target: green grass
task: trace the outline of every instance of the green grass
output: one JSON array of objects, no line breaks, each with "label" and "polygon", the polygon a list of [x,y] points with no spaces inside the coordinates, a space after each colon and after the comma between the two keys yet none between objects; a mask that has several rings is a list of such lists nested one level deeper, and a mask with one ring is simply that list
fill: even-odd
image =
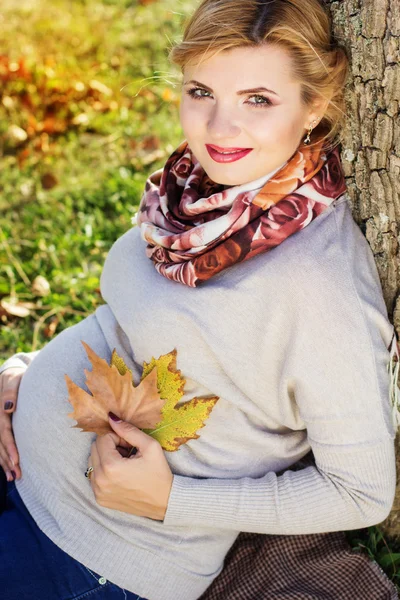
[{"label": "green grass", "polygon": [[[180,36],[183,19],[196,4],[195,0],[159,1],[145,5],[129,0],[73,0],[2,0],[0,36],[0,77],[2,84],[0,120],[0,298],[4,302],[27,303],[27,317],[16,317],[0,306],[0,362],[16,352],[41,348],[51,337],[93,311],[102,301],[99,291],[99,278],[105,257],[112,243],[131,226],[130,220],[136,209],[148,175],[161,166],[183,137],[179,123],[179,72],[167,62],[167,49],[172,41]],[[377,561],[395,583],[399,580],[400,549],[393,543],[389,546],[378,526],[345,533],[355,552],[364,552]],[[39,274],[49,282],[51,292],[44,297],[32,292],[32,283]],[[18,140],[10,125],[19,127],[28,137],[24,140]]]},{"label": "green grass", "polygon": [[345,532],[347,540],[352,548],[353,551],[366,554],[379,565],[396,586],[398,592],[400,592],[400,547],[399,543],[386,539],[379,525],[369,527],[364,529],[347,531]]},{"label": "green grass", "polygon": [[[1,47],[10,50],[0,63],[0,75],[3,81],[3,101],[0,105],[0,141],[2,153],[0,176],[0,296],[5,301],[28,303],[29,315],[23,318],[14,317],[1,307],[0,361],[17,351],[41,348],[50,337],[49,324],[56,319],[57,332],[79,320],[102,302],[98,288],[102,264],[111,244],[131,226],[130,219],[136,209],[148,175],[161,166],[183,137],[179,122],[179,73],[167,60],[167,47],[180,35],[183,19],[190,11],[194,1],[176,2],[172,11],[168,2],[153,2],[146,7],[134,2],[89,0],[71,3],[64,0],[22,0],[16,9],[14,0],[6,0],[2,9],[4,26],[0,33]],[[40,274],[50,283],[51,293],[45,297],[32,296],[32,282]],[[28,133],[27,139],[20,141],[10,134],[10,125]]]}]

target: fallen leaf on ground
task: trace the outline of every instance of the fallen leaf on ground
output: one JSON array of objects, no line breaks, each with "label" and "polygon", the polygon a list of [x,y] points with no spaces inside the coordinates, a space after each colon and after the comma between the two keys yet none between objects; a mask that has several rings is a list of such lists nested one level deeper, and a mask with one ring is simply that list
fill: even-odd
[{"label": "fallen leaf on ground", "polygon": [[58,183],[58,179],[51,173],[46,173],[42,175],[41,180],[42,187],[45,189],[51,189],[57,185]]},{"label": "fallen leaf on ground", "polygon": [[39,275],[37,276],[36,276],[32,283],[31,290],[32,294],[36,296],[45,296],[49,295],[51,291],[49,282],[48,282],[46,278],[40,275]]},{"label": "fallen leaf on ground", "polygon": [[60,322],[60,320],[58,316],[56,316],[51,319],[49,323],[45,328],[43,332],[45,337],[49,338],[53,337],[56,331],[57,327]]},{"label": "fallen leaf on ground", "polygon": [[31,309],[36,308],[35,304],[31,302],[26,302],[18,301],[14,302],[3,298],[0,302],[0,313],[2,313],[10,316],[14,316],[22,318],[28,317],[31,313]]}]

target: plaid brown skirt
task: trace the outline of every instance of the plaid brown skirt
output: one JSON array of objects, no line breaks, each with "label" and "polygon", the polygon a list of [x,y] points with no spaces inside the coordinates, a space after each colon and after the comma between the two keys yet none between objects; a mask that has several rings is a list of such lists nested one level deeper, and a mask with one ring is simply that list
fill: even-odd
[{"label": "plaid brown skirt", "polygon": [[[226,557],[223,570],[198,600],[398,600],[399,596],[396,587],[375,561],[371,560],[367,554],[354,552],[347,540],[344,532],[327,532],[329,533],[298,535],[267,535],[252,533],[240,533]],[[303,459],[290,469],[297,470],[315,463],[311,450]]]}]

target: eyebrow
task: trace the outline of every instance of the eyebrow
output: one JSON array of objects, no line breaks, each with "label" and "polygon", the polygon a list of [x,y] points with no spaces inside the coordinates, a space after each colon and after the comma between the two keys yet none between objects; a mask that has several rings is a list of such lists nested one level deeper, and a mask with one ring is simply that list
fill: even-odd
[{"label": "eyebrow", "polygon": [[[255,88],[238,91],[237,93],[238,95],[242,95],[252,93],[257,93],[262,91],[270,93],[277,96],[279,99],[279,95],[275,92],[274,91],[264,87],[259,87]],[[210,92],[214,91],[210,88],[210,87],[195,80],[191,80],[186,82],[182,85],[186,85],[193,84],[203,88]]]}]

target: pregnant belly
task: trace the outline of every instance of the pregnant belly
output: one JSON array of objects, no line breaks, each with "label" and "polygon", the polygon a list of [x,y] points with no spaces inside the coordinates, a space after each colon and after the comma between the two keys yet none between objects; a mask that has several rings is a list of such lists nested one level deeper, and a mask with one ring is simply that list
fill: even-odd
[{"label": "pregnant belly", "polygon": [[90,483],[84,476],[95,434],[74,428],[75,422],[68,414],[74,409],[68,401],[68,393],[64,375],[66,374],[79,386],[86,389],[84,369],[91,370],[92,366],[81,343],[82,339],[100,356],[110,362],[112,349],[107,343],[96,316],[92,315],[61,333],[38,354],[23,376],[19,391],[17,409],[13,418],[14,433],[21,460],[22,478],[17,484],[17,488],[29,510],[44,532],[63,549],[74,547],[82,538],[82,527],[95,528],[102,536],[105,529],[113,532],[113,543],[120,537],[124,538],[123,544],[134,544],[152,552],[171,554],[182,543],[184,528],[166,526],[163,522],[103,508],[97,504]]},{"label": "pregnant belly", "polygon": [[80,340],[84,340],[99,355],[109,361],[111,353],[95,316],[91,315],[77,324],[63,331],[40,351],[23,376],[19,390],[17,409],[13,418],[13,427],[21,462],[22,473],[43,482],[47,480],[57,484],[57,490],[68,496],[72,491],[78,475],[85,471],[92,441],[96,437],[94,433],[83,432],[78,428],[74,428],[76,421],[67,415],[74,410],[68,400],[68,393],[64,375],[67,374],[79,386],[86,389],[84,368],[91,371],[92,367]]}]

